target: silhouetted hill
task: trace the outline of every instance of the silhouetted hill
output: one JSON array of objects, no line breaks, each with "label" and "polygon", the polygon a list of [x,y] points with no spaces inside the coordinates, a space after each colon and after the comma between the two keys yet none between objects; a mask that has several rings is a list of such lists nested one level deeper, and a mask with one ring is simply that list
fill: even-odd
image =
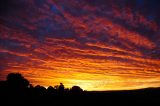
[{"label": "silhouetted hill", "polygon": [[38,85],[34,87],[30,84],[28,80],[24,78],[21,74],[13,73],[12,73],[7,76],[7,80],[5,81],[0,81],[0,103],[5,105],[3,106],[10,105],[22,105],[20,106],[28,105],[26,106],[35,105],[35,106],[42,105],[44,106],[49,105],[58,106],[62,105],[66,105],[66,106],[70,105],[74,105],[74,106],[78,105],[82,106],[87,105],[91,106],[92,105],[99,105],[97,106],[106,105],[128,105],[126,106],[135,105],[155,105],[160,104],[160,88],[150,88],[135,90],[115,91],[83,91],[83,89],[78,86],[74,86],[71,88],[65,88],[65,87],[61,82],[60,85],[53,86],[55,87],[50,86],[46,89],[45,87]]}]

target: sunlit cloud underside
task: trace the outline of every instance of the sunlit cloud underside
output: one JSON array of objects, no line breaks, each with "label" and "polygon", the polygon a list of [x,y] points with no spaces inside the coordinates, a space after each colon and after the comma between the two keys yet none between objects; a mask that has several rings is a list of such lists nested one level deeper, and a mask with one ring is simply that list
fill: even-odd
[{"label": "sunlit cloud underside", "polygon": [[[5,6],[1,8],[0,21],[0,79],[4,80],[7,74],[13,72],[17,72],[21,73],[34,85],[42,85],[46,87],[50,85],[54,86],[62,82],[66,87],[70,87],[76,84],[86,90],[123,90],[144,88],[151,87],[160,87],[160,47],[159,14],[159,9],[154,1],[150,7],[150,2],[143,0],[137,0],[133,1],[127,0],[103,0],[46,0],[21,0],[11,1],[5,0]],[[151,6],[155,3],[154,7]]]}]

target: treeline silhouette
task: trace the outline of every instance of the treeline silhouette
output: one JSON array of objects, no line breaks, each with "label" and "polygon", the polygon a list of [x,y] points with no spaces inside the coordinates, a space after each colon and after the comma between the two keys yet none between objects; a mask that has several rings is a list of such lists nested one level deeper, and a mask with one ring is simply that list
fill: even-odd
[{"label": "treeline silhouette", "polygon": [[80,106],[87,105],[100,105],[104,104],[109,105],[116,105],[114,104],[123,105],[131,105],[136,104],[134,105],[145,104],[149,104],[153,105],[156,104],[160,104],[160,88],[152,88],[136,90],[120,91],[92,91],[85,91],[81,88],[78,86],[74,86],[70,88],[65,88],[65,87],[62,82],[58,85],[53,86],[55,87],[50,86],[46,88],[40,85],[34,86],[26,79],[20,74],[18,73],[9,73],[5,81],[0,81],[0,102],[1,104],[10,105],[22,105],[20,106],[27,105],[68,105],[82,105]]},{"label": "treeline silhouette", "polygon": [[0,81],[0,94],[1,100],[3,100],[7,102],[6,100],[11,101],[8,103],[15,104],[19,104],[31,102],[34,103],[34,102],[38,104],[40,102],[44,103],[43,102],[55,100],[54,104],[55,103],[58,101],[68,97],[73,97],[71,96],[76,95],[81,96],[83,89],[78,86],[73,86],[73,87],[69,89],[64,87],[63,83],[60,83],[60,85],[55,85],[54,87],[50,86],[47,88],[44,87],[40,85],[35,86],[35,87],[30,84],[30,82],[26,79],[19,73],[11,73],[7,75],[6,81]]}]

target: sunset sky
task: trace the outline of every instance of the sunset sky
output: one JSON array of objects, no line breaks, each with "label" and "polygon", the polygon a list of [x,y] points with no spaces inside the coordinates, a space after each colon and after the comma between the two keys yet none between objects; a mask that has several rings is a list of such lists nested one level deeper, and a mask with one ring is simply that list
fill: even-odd
[{"label": "sunset sky", "polygon": [[150,87],[160,87],[160,0],[0,0],[0,80],[5,80],[7,74],[13,72],[19,72],[34,85],[42,85],[46,87],[50,85],[54,86],[62,82],[66,87],[70,87],[74,85],[77,85],[86,90],[121,90],[136,89]]}]

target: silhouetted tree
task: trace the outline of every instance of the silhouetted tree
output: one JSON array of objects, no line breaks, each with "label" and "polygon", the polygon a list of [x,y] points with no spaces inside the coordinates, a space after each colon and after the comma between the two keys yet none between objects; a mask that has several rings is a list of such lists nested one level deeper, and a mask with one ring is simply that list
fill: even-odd
[{"label": "silhouetted tree", "polygon": [[63,93],[65,89],[65,88],[63,84],[64,83],[60,83],[59,88],[58,87],[59,92]]},{"label": "silhouetted tree", "polygon": [[22,76],[21,74],[17,73],[10,73],[9,75],[8,73],[7,79],[7,83],[9,87],[13,88],[17,88],[21,89],[24,88],[28,88],[29,86],[29,81]]},{"label": "silhouetted tree", "polygon": [[56,89],[51,86],[50,86],[46,89],[48,90],[52,90],[51,91]]},{"label": "silhouetted tree", "polygon": [[54,88],[55,89],[58,91],[59,87],[59,85],[55,85]]},{"label": "silhouetted tree", "polygon": [[39,96],[44,96],[46,93],[46,88],[42,86],[39,85],[35,86],[35,89],[34,87],[36,95]]},{"label": "silhouetted tree", "polygon": [[51,86],[50,85],[47,89],[47,93],[50,95],[54,95],[52,94],[56,93],[56,89]]},{"label": "silhouetted tree", "polygon": [[73,86],[70,91],[74,93],[79,93],[83,91],[83,89],[78,86]]}]

